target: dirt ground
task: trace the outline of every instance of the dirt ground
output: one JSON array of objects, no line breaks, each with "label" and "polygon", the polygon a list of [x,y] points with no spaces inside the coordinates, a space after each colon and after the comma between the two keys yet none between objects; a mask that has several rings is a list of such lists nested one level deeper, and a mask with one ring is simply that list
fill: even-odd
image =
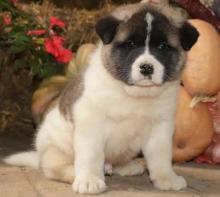
[{"label": "dirt ground", "polygon": [[[177,173],[183,175],[186,179],[188,183],[188,188],[178,192],[172,191],[160,191],[154,188],[148,177],[146,173],[141,176],[126,177],[114,176],[110,177],[106,177],[106,182],[108,187],[106,192],[99,195],[94,195],[92,196],[107,197],[154,197],[220,197],[220,173],[219,168],[211,167],[203,166],[203,168],[196,166],[192,164],[177,166],[176,165],[175,169]],[[29,168],[22,168],[7,166],[3,164],[0,164],[0,196],[3,197],[59,197],[63,196],[68,197],[77,197],[84,196],[74,193],[70,184],[67,184],[49,180],[44,177],[40,172]]]}]

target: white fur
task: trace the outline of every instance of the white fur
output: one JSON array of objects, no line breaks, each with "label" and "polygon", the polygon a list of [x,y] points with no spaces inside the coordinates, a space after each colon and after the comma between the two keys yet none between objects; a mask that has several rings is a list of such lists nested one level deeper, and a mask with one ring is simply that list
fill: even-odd
[{"label": "white fur", "polygon": [[113,173],[116,174],[120,175],[121,176],[130,176],[139,175],[143,174],[146,168],[146,165],[142,165],[142,164],[135,160],[133,160],[124,165],[115,167]]},{"label": "white fur", "polygon": [[[38,132],[36,139],[36,147],[43,170],[45,174],[52,178],[59,179],[64,179],[56,176],[56,171],[50,171],[50,166],[54,167],[53,163],[57,164],[58,160],[56,154],[51,156],[49,164],[47,162],[48,157],[44,157],[46,152],[53,146],[53,151],[48,153],[64,154],[66,158],[70,158],[74,164],[74,172],[68,178],[65,170],[65,180],[72,180],[74,174],[75,178],[73,184],[73,188],[75,192],[90,194],[99,193],[105,190],[106,186],[104,180],[104,162],[113,164],[113,166],[122,165],[130,162],[137,153],[142,150],[145,156],[150,172],[150,176],[156,186],[161,189],[173,189],[177,190],[186,187],[184,179],[179,177],[173,172],[171,164],[172,150],[171,150],[174,119],[176,104],[176,98],[179,85],[178,81],[157,87],[156,86],[147,88],[143,87],[133,87],[127,86],[113,78],[102,65],[101,56],[102,45],[100,46],[91,58],[90,66],[85,74],[84,81],[85,88],[82,95],[72,108],[74,124],[64,118],[57,107],[50,111]],[[142,169],[132,164],[127,170],[134,169],[140,173]],[[61,158],[59,162],[64,161]],[[71,166],[67,169],[72,169]]]},{"label": "white fur", "polygon": [[36,151],[31,151],[29,152],[24,152],[12,155],[3,159],[4,162],[11,165],[22,166],[29,166],[34,168],[37,169],[39,168],[39,157]]},{"label": "white fur", "polygon": [[149,43],[151,35],[152,27],[152,23],[154,19],[155,18],[151,15],[153,14],[147,13],[145,19],[147,23],[147,33],[146,46],[148,50],[149,48]]},{"label": "white fur", "polygon": [[69,155],[73,156],[73,149],[72,145],[73,139],[73,126],[70,122],[65,120],[65,119],[61,114],[58,108],[59,107],[54,107],[48,114],[45,119],[43,123],[40,127],[37,135],[36,136],[35,146],[40,155],[52,144],[50,143],[54,144],[58,147],[65,153]]}]

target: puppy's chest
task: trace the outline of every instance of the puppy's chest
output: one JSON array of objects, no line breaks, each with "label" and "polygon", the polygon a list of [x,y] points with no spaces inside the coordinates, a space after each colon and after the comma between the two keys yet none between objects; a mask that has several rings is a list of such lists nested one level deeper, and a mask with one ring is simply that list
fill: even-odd
[{"label": "puppy's chest", "polygon": [[128,161],[138,154],[141,150],[142,145],[144,140],[147,139],[150,130],[151,124],[151,123],[146,120],[139,120],[135,118],[132,119],[122,120],[115,121],[117,120],[107,120],[105,125],[106,141],[105,150],[106,160],[112,164],[116,164],[123,163]]},{"label": "puppy's chest", "polygon": [[106,118],[104,125],[104,129],[107,137],[107,147],[113,150],[115,146],[120,151],[124,151],[121,149],[140,149],[140,145],[142,144],[143,139],[147,137],[147,136],[151,130],[152,124],[158,116],[158,109],[155,108],[153,102],[150,102],[143,99],[132,99],[124,97],[117,97],[112,96],[106,100],[102,99],[102,101],[106,103],[102,106],[105,106],[104,111],[105,114],[103,114]]},{"label": "puppy's chest", "polygon": [[[105,124],[104,131],[106,135],[106,143],[105,150],[106,160],[113,164],[118,164],[123,163],[128,161],[137,155],[141,150],[141,148],[145,140],[147,140],[149,134],[150,134],[152,123],[151,117],[144,115],[148,112],[143,113],[143,111],[139,109],[135,112],[133,107],[129,106],[126,107],[122,105],[121,106],[110,111],[107,117]],[[119,110],[122,108],[123,106],[123,110]]]},{"label": "puppy's chest", "polygon": [[126,96],[118,94],[113,91],[104,91],[96,94],[96,97],[92,97],[92,103],[98,108],[98,112],[101,116],[105,117],[105,121],[103,123],[103,131],[105,138],[106,136],[105,151],[106,161],[115,164],[127,162],[137,155],[141,150],[144,143],[149,137],[151,130],[152,126],[160,119],[162,108],[157,106],[158,101],[154,99],[130,98],[127,94]]},{"label": "puppy's chest", "polygon": [[113,120],[119,121],[120,120],[128,120],[130,121],[136,118],[138,120],[136,121],[143,119],[151,119],[155,117],[156,117],[159,112],[159,111],[156,105],[156,102],[152,101],[153,100],[149,101],[145,99],[137,98],[136,99],[123,96],[114,95],[110,95],[99,99],[99,103],[98,105],[105,110],[105,112],[106,116]]}]

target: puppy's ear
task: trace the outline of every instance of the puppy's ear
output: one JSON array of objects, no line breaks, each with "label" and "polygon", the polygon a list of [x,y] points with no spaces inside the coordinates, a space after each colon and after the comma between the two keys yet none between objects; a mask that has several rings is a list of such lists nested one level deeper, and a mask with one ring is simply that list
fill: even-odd
[{"label": "puppy's ear", "polygon": [[198,33],[197,29],[187,22],[186,21],[180,29],[180,38],[181,44],[184,50],[189,51],[196,42],[197,41],[199,36],[199,31]]},{"label": "puppy's ear", "polygon": [[101,19],[100,19],[96,25],[96,31],[99,36],[103,42],[105,44],[109,44],[113,39],[117,31],[117,28],[120,23],[121,22],[112,16],[107,16]]}]

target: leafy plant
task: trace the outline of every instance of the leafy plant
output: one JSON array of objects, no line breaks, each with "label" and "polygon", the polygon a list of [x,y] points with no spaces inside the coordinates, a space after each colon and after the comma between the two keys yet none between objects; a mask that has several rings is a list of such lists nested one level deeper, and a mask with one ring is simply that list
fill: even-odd
[{"label": "leafy plant", "polygon": [[19,7],[16,0],[0,0],[0,49],[4,51],[14,62],[13,65],[13,69],[16,71],[20,69],[29,69],[31,74],[34,76],[38,76],[42,78],[48,77],[62,70],[64,65],[70,61],[72,57],[72,52],[64,47],[65,23],[62,21],[54,17],[52,17],[42,22],[42,18],[39,16],[35,16],[27,13],[21,9]]}]

